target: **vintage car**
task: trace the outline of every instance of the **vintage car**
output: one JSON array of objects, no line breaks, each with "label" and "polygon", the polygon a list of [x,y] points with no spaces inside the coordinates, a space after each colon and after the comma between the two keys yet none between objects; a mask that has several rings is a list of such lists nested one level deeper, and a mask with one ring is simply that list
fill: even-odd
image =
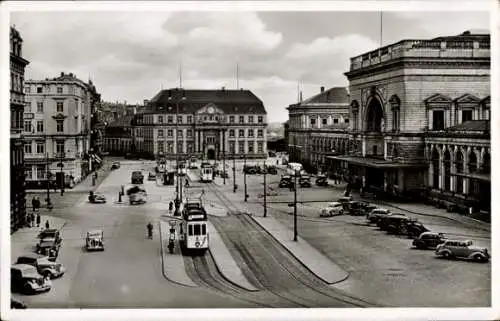
[{"label": "vintage car", "polygon": [[393,213],[395,214],[379,217],[379,218],[376,223],[376,226],[380,228],[381,230],[386,231],[391,231],[391,233],[395,234],[396,232],[395,230],[404,225],[404,227],[409,220],[409,219],[406,215],[397,213]]},{"label": "vintage car", "polygon": [[120,167],[120,162],[113,162],[111,166],[111,169],[119,169]]},{"label": "vintage car", "polygon": [[343,205],[344,211],[348,211],[349,209],[349,202],[354,200],[352,196],[345,196],[343,197],[339,197],[341,198],[337,199],[337,202],[341,203]]},{"label": "vintage car", "polygon": [[320,210],[320,217],[329,217],[333,216],[342,215],[344,212],[343,206],[341,203],[337,202],[331,202],[325,207]]},{"label": "vintage car", "polygon": [[391,211],[387,209],[381,208],[375,208],[368,214],[367,215],[367,219],[369,223],[374,223],[376,224],[380,218],[390,215],[392,215]]},{"label": "vintage car", "polygon": [[62,241],[59,230],[55,229],[46,229],[41,232],[38,236],[39,241],[36,245],[36,253],[41,254],[48,255],[50,260],[54,261],[57,257]]},{"label": "vintage car", "polygon": [[91,191],[89,191],[89,194],[88,199],[90,203],[97,204],[101,204],[106,203],[106,197],[102,194]]},{"label": "vintage car", "polygon": [[137,204],[142,204],[146,202],[147,198],[147,194],[144,188],[136,185],[127,189],[126,193],[129,198],[129,203],[130,205]]},{"label": "vintage car", "polygon": [[131,177],[131,183],[134,184],[143,184],[144,178],[144,177],[141,171],[133,171]]},{"label": "vintage car", "polygon": [[422,232],[418,237],[414,239],[412,243],[416,248],[421,249],[434,249],[440,244],[445,243],[446,239],[443,233],[429,232]]},{"label": "vintage car", "polygon": [[32,254],[26,254],[21,256],[17,258],[16,264],[26,264],[31,265],[37,268],[38,273],[45,277],[49,277],[51,279],[59,277],[63,275],[66,271],[64,267],[61,263],[57,263],[50,261],[48,257],[44,255]]},{"label": "vintage car", "polygon": [[348,210],[350,215],[356,216],[360,216],[365,215],[365,210],[370,204],[366,202],[362,201],[350,201],[348,204]]},{"label": "vintage car", "polygon": [[474,246],[472,241],[468,240],[447,240],[443,243],[438,245],[435,251],[436,256],[441,257],[448,259],[457,258],[464,258],[473,260],[481,262],[488,262],[490,258],[490,254],[489,254],[487,249]]},{"label": "vintage car", "polygon": [[97,250],[100,251],[104,251],[104,244],[103,231],[101,230],[92,230],[87,232],[85,246],[87,251],[93,251]]},{"label": "vintage car", "polygon": [[22,301],[12,296],[11,297],[11,309],[27,309],[27,305]]},{"label": "vintage car", "polygon": [[156,173],[152,172],[149,172],[148,177],[148,181],[156,181]]},{"label": "vintage car", "polygon": [[308,175],[301,175],[299,179],[299,183],[300,187],[311,187],[310,176]]},{"label": "vintage car", "polygon": [[243,169],[243,172],[250,175],[260,173],[260,166],[252,165],[245,165]]},{"label": "vintage car", "polygon": [[18,292],[26,294],[31,294],[45,292],[50,290],[52,285],[51,281],[47,278],[45,278],[38,273],[37,268],[31,265],[25,264],[15,264],[11,266],[11,290],[14,292]]},{"label": "vintage car", "polygon": [[328,186],[328,180],[325,174],[320,174],[316,176],[316,180],[315,182],[317,186]]},{"label": "vintage car", "polygon": [[267,173],[271,175],[276,175],[278,174],[278,170],[277,170],[276,166],[270,165],[272,166],[266,166]]},{"label": "vintage car", "polygon": [[292,181],[292,177],[289,175],[283,175],[281,178],[279,185],[279,187],[283,187],[286,188],[290,187],[291,184],[293,184]]}]

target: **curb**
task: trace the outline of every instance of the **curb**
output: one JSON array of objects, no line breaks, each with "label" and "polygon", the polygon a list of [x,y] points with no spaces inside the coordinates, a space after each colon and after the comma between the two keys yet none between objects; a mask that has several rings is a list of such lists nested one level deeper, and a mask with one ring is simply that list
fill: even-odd
[{"label": "curb", "polygon": [[162,273],[165,279],[170,282],[178,285],[187,287],[192,288],[196,288],[197,286],[190,285],[186,284],[176,281],[173,280],[168,277],[165,272],[165,264],[164,253],[163,238],[161,230],[161,221],[158,221],[160,243],[161,258],[162,266]]},{"label": "curb", "polygon": [[[369,203],[379,204],[388,206],[396,208],[400,210],[408,212],[417,215],[433,217],[448,219],[448,220],[464,224],[483,231],[490,232],[491,232],[491,229],[488,229],[484,227],[478,226],[474,226],[469,222],[468,222],[450,217],[437,214],[422,213],[418,213],[411,210],[406,209],[383,201],[372,201]],[[481,224],[487,224],[487,223],[471,218],[466,218]]]},{"label": "curb", "polygon": [[318,278],[324,282],[329,285],[333,285],[346,281],[350,276],[350,272],[346,271],[337,264],[327,257],[329,261],[333,264],[337,265],[338,268],[344,272],[345,272],[346,276],[337,280],[333,282],[329,282],[318,275],[314,272],[301,260],[288,248],[285,246],[271,233],[260,223],[256,220],[254,219],[253,215],[249,215],[254,222],[255,222],[268,234],[279,244],[305,268]]}]

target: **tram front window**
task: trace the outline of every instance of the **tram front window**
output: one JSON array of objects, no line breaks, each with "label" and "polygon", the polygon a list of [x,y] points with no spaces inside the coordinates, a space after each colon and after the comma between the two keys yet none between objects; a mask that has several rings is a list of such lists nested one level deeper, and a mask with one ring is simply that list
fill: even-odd
[{"label": "tram front window", "polygon": [[195,224],[197,225],[194,225],[194,235],[200,235],[201,229],[199,224]]},{"label": "tram front window", "polygon": [[202,231],[202,235],[206,235],[206,226],[204,223],[202,226],[201,224]]},{"label": "tram front window", "polygon": [[189,225],[188,230],[188,235],[191,236],[193,235],[193,225]]}]

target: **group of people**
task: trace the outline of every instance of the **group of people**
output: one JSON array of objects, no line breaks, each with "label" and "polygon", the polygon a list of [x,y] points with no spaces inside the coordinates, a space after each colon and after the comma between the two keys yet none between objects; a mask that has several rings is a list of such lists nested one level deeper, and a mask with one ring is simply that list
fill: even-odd
[{"label": "group of people", "polygon": [[[40,209],[41,203],[38,196],[34,196],[32,199],[32,204],[33,212],[27,214],[26,219],[27,227],[40,227],[41,222]],[[49,223],[50,222],[46,221],[45,226],[46,229],[50,228],[49,227]]]}]

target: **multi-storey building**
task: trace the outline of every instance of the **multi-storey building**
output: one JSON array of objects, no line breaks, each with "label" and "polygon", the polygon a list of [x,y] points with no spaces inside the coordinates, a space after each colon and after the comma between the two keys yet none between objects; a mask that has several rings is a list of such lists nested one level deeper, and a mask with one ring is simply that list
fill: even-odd
[{"label": "multi-storey building", "polygon": [[125,155],[134,152],[132,147],[133,127],[133,121],[134,117],[133,115],[129,116],[126,115],[119,118],[115,121],[107,125],[105,129],[104,147],[104,151],[111,154],[116,155]]},{"label": "multi-storey building", "polygon": [[177,154],[182,157],[204,157],[208,159],[217,159],[237,157],[258,158],[266,157],[267,151],[267,115],[262,101],[249,90],[228,90],[224,88],[220,90],[187,90],[175,88],[161,91],[148,103],[148,107],[140,114],[136,115],[135,123],[134,142],[139,152],[145,152],[156,157],[175,158]]},{"label": "multi-storey building", "polygon": [[457,36],[420,40],[404,40],[352,58],[350,69],[346,74],[349,80],[350,98],[350,147],[355,154],[330,157],[336,170],[347,171],[351,180],[364,188],[392,195],[430,195],[441,204],[460,204],[489,210],[490,178],[490,136],[489,132],[490,102],[490,36],[486,34],[473,34],[465,32]]},{"label": "multi-storey building", "polygon": [[49,183],[53,184],[72,187],[92,171],[101,160],[91,149],[91,130],[92,106],[100,100],[94,86],[90,83],[85,83],[72,74],[61,73],[59,77],[42,80],[32,80],[26,81],[25,88],[28,102],[24,113],[24,145],[26,169],[26,179],[31,188],[45,188]]},{"label": "multi-storey building", "polygon": [[290,160],[303,163],[306,169],[310,171],[314,171],[319,168],[323,168],[326,163],[326,157],[332,153],[338,152],[345,153],[349,136],[346,130],[350,120],[349,111],[349,96],[345,87],[334,87],[325,91],[324,87],[321,87],[321,92],[301,102],[291,105],[287,108],[289,112],[289,119],[287,131]]},{"label": "multi-storey building", "polygon": [[26,220],[25,182],[24,169],[23,136],[22,136],[24,107],[26,106],[24,91],[24,79],[25,67],[30,63],[22,57],[22,46],[23,40],[20,34],[15,28],[11,27],[10,30],[10,112],[11,116],[10,143],[10,207],[11,233],[25,224]]}]

